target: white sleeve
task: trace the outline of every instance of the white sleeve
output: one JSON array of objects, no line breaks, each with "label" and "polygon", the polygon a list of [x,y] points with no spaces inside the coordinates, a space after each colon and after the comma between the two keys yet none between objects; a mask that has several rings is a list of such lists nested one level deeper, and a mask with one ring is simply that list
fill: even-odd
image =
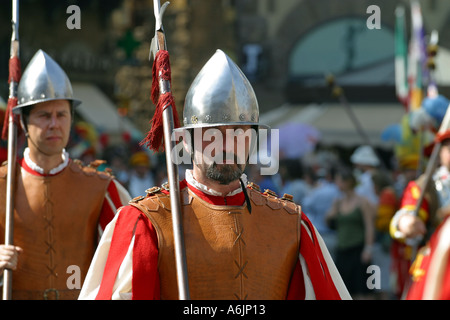
[{"label": "white sleeve", "polygon": [[[106,191],[103,206],[108,206],[111,213],[115,216],[117,213],[119,208],[128,204],[131,199],[131,197],[126,188],[124,188],[116,179],[112,179]],[[105,226],[98,223],[98,235],[100,239],[103,234]],[[119,196],[113,199],[113,196],[109,192],[111,184],[114,185],[117,192],[114,196]],[[120,203],[120,205],[115,205],[115,203]]]},{"label": "white sleeve", "polygon": [[[350,300],[352,299],[341,276],[336,267],[334,262],[331,257],[325,243],[316,228],[314,226],[314,231],[317,239],[319,243],[320,248],[329,272],[332,278],[334,284],[342,300]],[[305,300],[315,300],[316,298],[305,259],[300,253],[299,255],[300,263],[302,268],[305,284]],[[305,227],[310,237],[309,228]]]},{"label": "white sleeve", "polygon": [[[108,256],[112,238],[117,220],[120,213],[120,209],[112,221],[106,227],[96,251],[87,274],[78,299],[81,300],[94,300],[96,297],[103,277],[103,273]],[[113,288],[112,300],[131,300],[132,273],[132,254],[134,242],[134,235],[133,237],[126,255],[121,264]]]}]

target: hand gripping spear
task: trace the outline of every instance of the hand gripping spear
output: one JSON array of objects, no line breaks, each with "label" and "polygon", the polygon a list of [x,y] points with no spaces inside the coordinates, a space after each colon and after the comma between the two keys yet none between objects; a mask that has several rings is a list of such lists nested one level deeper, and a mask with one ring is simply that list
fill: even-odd
[{"label": "hand gripping spear", "polygon": [[155,35],[152,41],[150,51],[150,59],[153,59],[152,91],[151,95],[153,103],[156,105],[155,113],[151,121],[152,123],[151,129],[147,136],[141,143],[146,145],[154,151],[158,151],[162,144],[162,138],[164,141],[164,146],[166,157],[166,163],[168,175],[168,180],[170,188],[170,198],[174,239],[179,300],[190,300],[188,286],[186,257],[183,231],[181,215],[180,192],[179,184],[178,169],[172,156],[171,151],[175,149],[176,143],[170,139],[174,128],[179,126],[178,116],[170,85],[171,77],[169,55],[166,49],[166,42],[162,22],[162,16],[170,2],[165,2],[161,8],[159,0],[154,0],[154,13],[156,22],[155,31]]},{"label": "hand gripping spear", "polygon": [[[441,141],[437,141],[434,146],[424,174],[424,181],[420,191],[420,195],[417,201],[413,214],[418,217],[425,195],[426,191],[430,183],[435,169],[439,160],[439,155],[442,145]],[[436,136],[444,134],[448,130],[450,130],[450,104],[447,109],[438,132]],[[422,239],[419,237],[412,241],[412,259],[414,261],[417,250],[418,242]]]},{"label": "hand gripping spear", "polygon": [[[16,160],[18,116],[13,114],[12,110],[17,104],[17,87],[21,76],[19,54],[18,18],[19,14],[18,0],[12,0],[12,30],[11,47],[9,65],[9,96],[2,135],[2,139],[6,138],[7,131],[8,147],[7,187],[6,194],[5,245],[13,245],[13,240],[14,203]],[[10,300],[12,293],[12,270],[5,269],[3,275],[3,300]]]}]

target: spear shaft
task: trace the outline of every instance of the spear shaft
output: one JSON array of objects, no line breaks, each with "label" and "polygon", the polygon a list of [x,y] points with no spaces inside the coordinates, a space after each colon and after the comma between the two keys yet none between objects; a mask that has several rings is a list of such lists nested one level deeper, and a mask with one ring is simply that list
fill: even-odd
[{"label": "spear shaft", "polygon": [[[17,143],[17,125],[16,116],[12,111],[11,101],[17,101],[17,93],[18,79],[9,78],[9,98],[8,104],[10,108],[8,123],[8,158],[7,177],[6,200],[5,223],[5,245],[13,245],[14,215],[14,204],[15,182],[16,163]],[[10,62],[10,70],[13,64],[11,61],[19,58],[19,36],[18,32],[19,26],[19,5],[18,0],[12,0],[12,30]],[[3,300],[10,300],[12,295],[12,270],[5,268],[3,275]]]},{"label": "spear shaft", "polygon": [[[162,70],[157,70],[156,79],[152,80],[159,85],[159,96],[154,117],[159,117],[158,109],[162,114],[163,138],[166,157],[166,163],[168,178],[170,189],[170,197],[172,220],[174,239],[174,246],[177,278],[178,292],[180,300],[190,300],[187,272],[187,266],[182,219],[182,213],[180,199],[180,191],[178,169],[172,151],[175,149],[176,143],[172,138],[173,129],[178,121],[174,116],[176,110],[171,92],[170,77],[162,74]],[[169,2],[164,3],[161,8],[159,0],[154,0],[154,10],[156,23],[155,32],[155,36],[152,41],[150,54],[154,59],[154,65],[157,65],[156,60],[158,59],[166,59],[166,68],[170,69],[169,59],[167,54],[162,58],[161,51],[167,52],[166,41],[162,23],[162,17]],[[158,119],[154,119],[154,124]]]}]

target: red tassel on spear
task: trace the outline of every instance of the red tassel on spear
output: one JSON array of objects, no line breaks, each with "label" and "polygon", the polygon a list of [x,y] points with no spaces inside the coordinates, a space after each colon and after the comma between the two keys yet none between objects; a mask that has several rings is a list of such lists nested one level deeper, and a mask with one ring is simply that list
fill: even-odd
[{"label": "red tassel on spear", "polygon": [[164,149],[163,140],[163,125],[162,116],[163,112],[168,106],[172,106],[172,109],[174,121],[174,128],[178,128],[180,126],[178,114],[175,104],[174,98],[170,90],[166,92],[160,92],[160,80],[165,80],[171,83],[171,74],[169,54],[167,50],[160,50],[156,53],[152,70],[152,80],[151,99],[156,107],[155,112],[150,122],[151,124],[151,128],[146,137],[140,144],[148,147],[148,148],[157,152],[160,148]]},{"label": "red tassel on spear", "polygon": [[[9,74],[8,81],[9,85],[12,82],[19,83],[21,76],[21,67],[20,60],[18,56],[12,56],[9,61]],[[2,139],[6,141],[8,137],[9,118],[12,113],[12,109],[18,104],[18,100],[16,96],[13,97],[9,96],[8,101],[2,131]],[[19,123],[18,116],[13,116],[15,124],[19,129]]]}]

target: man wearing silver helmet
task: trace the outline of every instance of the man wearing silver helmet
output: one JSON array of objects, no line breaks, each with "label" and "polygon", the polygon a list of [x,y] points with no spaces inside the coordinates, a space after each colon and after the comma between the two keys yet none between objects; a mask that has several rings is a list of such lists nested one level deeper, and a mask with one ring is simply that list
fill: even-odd
[{"label": "man wearing silver helmet", "polygon": [[[97,171],[94,164],[89,168],[76,161],[71,160],[65,149],[68,142],[73,115],[73,109],[81,102],[74,99],[70,82],[66,74],[54,60],[40,49],[29,63],[18,86],[18,104],[12,111],[21,116],[21,124],[27,139],[27,147],[24,152],[23,158],[18,160],[14,206],[14,246],[0,245],[0,270],[3,274],[4,267],[13,270],[12,299],[74,299],[79,295],[81,285],[93,256],[100,232],[113,217],[117,209],[129,200],[128,192],[115,181],[111,174]],[[4,240],[5,226],[5,197],[0,198],[0,235]],[[4,164],[0,169],[0,194],[5,195],[7,170]],[[73,278],[73,282],[67,281],[71,274],[80,279]]]},{"label": "man wearing silver helmet", "polygon": [[[222,51],[218,50],[205,65],[194,80],[187,94],[183,114],[184,127],[174,130],[185,134],[184,145],[193,162],[193,168],[186,171],[184,180],[180,182],[181,201],[190,298],[215,300],[226,299],[350,299],[349,295],[319,234],[289,195],[279,198],[269,190],[261,193],[256,185],[248,182],[244,171],[253,142],[248,137],[243,141],[244,149],[240,150],[241,145],[224,143],[230,130],[237,138],[249,130],[261,128],[257,101],[251,85],[236,64]],[[174,252],[174,245],[170,207],[169,187],[165,185],[146,190],[147,195],[133,199],[128,206],[121,208],[104,233],[91,265],[80,295],[79,299],[178,299]],[[219,147],[211,147],[217,140]],[[222,161],[217,161],[217,156],[222,156]]]}]

